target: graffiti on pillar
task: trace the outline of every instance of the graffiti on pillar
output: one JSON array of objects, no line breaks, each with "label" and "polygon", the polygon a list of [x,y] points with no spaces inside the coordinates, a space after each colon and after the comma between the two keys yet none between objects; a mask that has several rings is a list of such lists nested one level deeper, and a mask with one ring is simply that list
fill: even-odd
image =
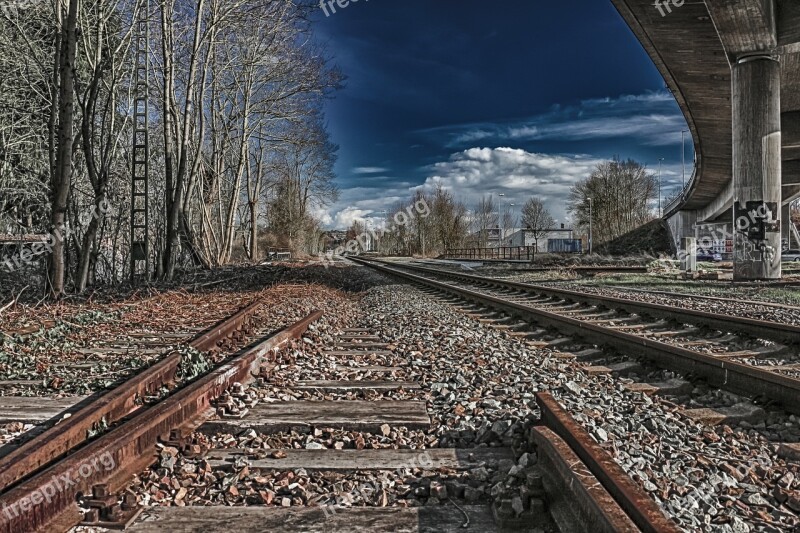
[{"label": "graffiti on pillar", "polygon": [[774,244],[779,244],[780,222],[777,216],[779,212],[777,202],[765,202],[759,200],[742,203],[737,200],[734,205],[734,216],[736,231],[735,259],[737,269],[748,269],[747,263],[760,262],[771,264],[777,262],[779,250]]}]

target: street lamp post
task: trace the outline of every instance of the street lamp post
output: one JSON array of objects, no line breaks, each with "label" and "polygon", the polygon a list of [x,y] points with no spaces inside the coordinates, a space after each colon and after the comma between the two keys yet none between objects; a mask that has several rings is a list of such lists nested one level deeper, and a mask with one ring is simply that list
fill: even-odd
[{"label": "street lamp post", "polygon": [[593,233],[592,229],[593,219],[592,221],[593,215],[593,199],[588,197],[589,205],[589,255],[593,254],[592,253],[593,243]]},{"label": "street lamp post", "polygon": [[658,176],[659,182],[659,200],[658,204],[659,208],[659,216],[663,218],[662,199],[662,164],[665,158],[659,158],[659,172]]},{"label": "street lamp post", "polygon": [[685,153],[685,134],[690,132],[688,130],[682,130],[681,135],[682,133],[682,174],[683,188],[685,189],[686,176]]},{"label": "street lamp post", "polygon": [[503,207],[502,211],[500,213],[500,222],[502,227],[501,246],[506,236],[505,212],[506,210],[505,194],[500,192],[498,195],[501,199]]}]

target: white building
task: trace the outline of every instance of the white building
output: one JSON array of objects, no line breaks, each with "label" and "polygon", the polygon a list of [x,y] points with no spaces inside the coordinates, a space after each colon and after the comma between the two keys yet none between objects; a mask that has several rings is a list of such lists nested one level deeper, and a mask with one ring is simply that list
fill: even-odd
[{"label": "white building", "polygon": [[532,247],[537,245],[537,252],[547,253],[549,240],[573,239],[573,230],[570,228],[565,228],[563,224],[561,228],[548,229],[546,233],[540,236],[537,243],[533,236],[532,231],[527,229],[517,229],[504,240],[503,246],[518,247]]}]

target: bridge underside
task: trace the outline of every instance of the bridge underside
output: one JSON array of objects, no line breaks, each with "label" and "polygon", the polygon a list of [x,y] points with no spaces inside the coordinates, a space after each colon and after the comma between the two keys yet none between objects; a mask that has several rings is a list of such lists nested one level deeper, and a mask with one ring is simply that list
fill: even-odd
[{"label": "bridge underside", "polygon": [[732,240],[736,277],[740,279],[769,279],[780,277],[781,231],[788,229],[788,203],[800,197],[800,3],[795,0],[710,0],[687,2],[679,0],[612,0],[662,74],[681,108],[694,139],[696,157],[694,174],[686,189],[665,211],[677,241],[684,236],[694,236],[696,224],[726,222]]}]

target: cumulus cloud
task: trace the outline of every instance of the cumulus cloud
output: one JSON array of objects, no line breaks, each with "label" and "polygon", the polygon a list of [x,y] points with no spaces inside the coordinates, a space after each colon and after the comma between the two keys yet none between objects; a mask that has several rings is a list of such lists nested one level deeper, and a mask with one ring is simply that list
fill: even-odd
[{"label": "cumulus cloud", "polygon": [[314,214],[322,222],[323,226],[330,229],[347,229],[356,220],[370,219],[377,227],[384,216],[383,211],[389,212],[397,205],[409,199],[412,194],[414,184],[407,182],[400,182],[388,187],[379,185],[367,187],[356,187],[343,190],[339,201],[325,208],[320,209]]},{"label": "cumulus cloud", "polygon": [[516,212],[530,196],[537,196],[545,202],[556,219],[564,222],[566,215],[566,205],[570,189],[574,183],[589,176],[593,169],[603,160],[583,155],[560,155],[533,153],[520,149],[502,148],[472,148],[453,154],[448,161],[440,162],[429,167],[430,175],[420,187],[426,190],[433,190],[440,185],[471,206],[484,195],[490,193],[498,194],[503,193],[506,202],[516,204]]}]

